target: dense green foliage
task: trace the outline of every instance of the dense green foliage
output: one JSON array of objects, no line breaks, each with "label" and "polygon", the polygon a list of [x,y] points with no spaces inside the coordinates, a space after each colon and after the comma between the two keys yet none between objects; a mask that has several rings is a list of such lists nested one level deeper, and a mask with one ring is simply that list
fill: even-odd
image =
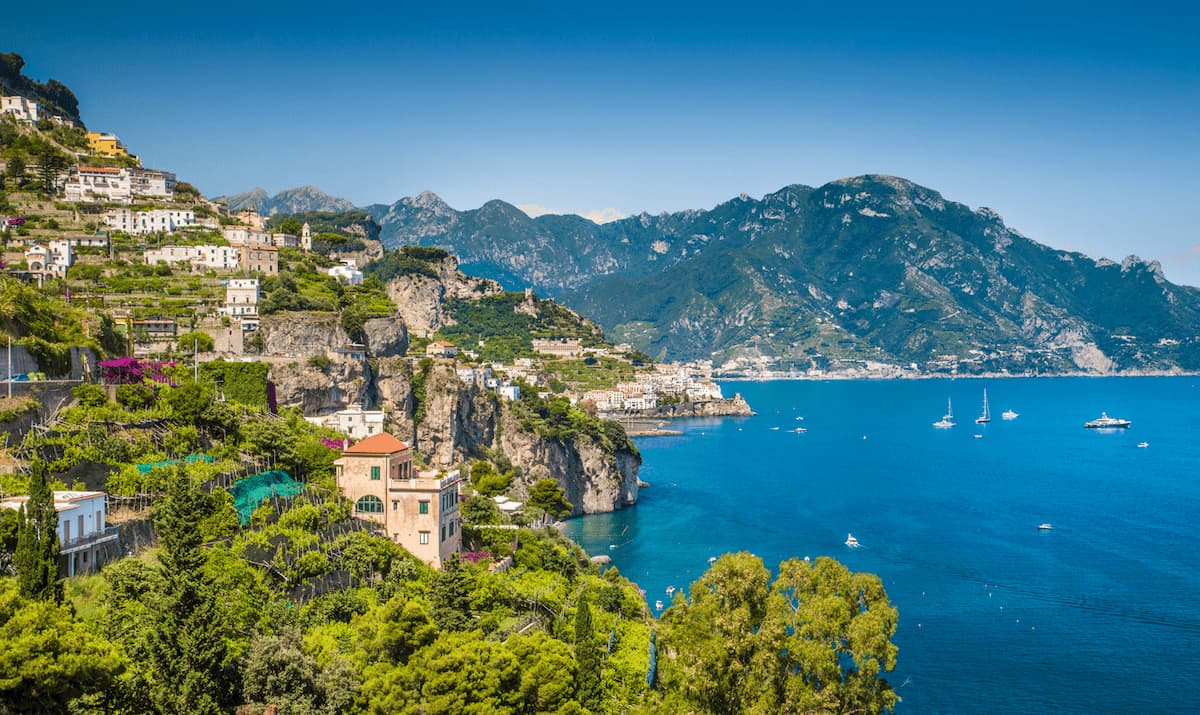
[{"label": "dense green foliage", "polygon": [[508,292],[472,300],[454,299],[447,301],[446,310],[455,323],[444,326],[438,332],[439,337],[479,352],[481,359],[510,362],[513,358],[533,356],[532,338],[579,338],[584,346],[599,346],[604,344],[603,335],[598,327],[581,319],[578,315],[553,301],[527,298],[523,293]]},{"label": "dense green foliage", "polygon": [[877,576],[851,573],[846,567],[824,556],[814,561],[792,559],[782,563],[774,584],[760,559],[746,552],[723,556],[690,590],[690,602],[680,596],[663,616],[659,637],[659,678],[672,710],[726,713],[823,712],[890,712],[899,699],[883,677],[895,667],[897,649],[890,640],[896,630],[897,616]]},{"label": "dense green foliage", "polygon": [[513,404],[514,413],[525,429],[547,439],[566,441],[582,436],[592,441],[609,454],[624,453],[636,454],[637,450],[620,423],[591,416],[562,396],[543,398],[539,396],[536,390],[525,384],[520,384],[520,399]]},{"label": "dense green foliage", "polygon": [[218,360],[200,364],[200,375],[213,383],[226,399],[250,406],[265,408],[267,404],[267,382],[269,367],[266,363],[250,362],[229,362]]},{"label": "dense green foliage", "polygon": [[435,278],[438,274],[438,264],[450,255],[441,249],[416,246],[402,246],[398,250],[385,252],[383,256],[364,267],[364,273],[377,278],[384,283],[396,278],[408,275],[419,275]]}]

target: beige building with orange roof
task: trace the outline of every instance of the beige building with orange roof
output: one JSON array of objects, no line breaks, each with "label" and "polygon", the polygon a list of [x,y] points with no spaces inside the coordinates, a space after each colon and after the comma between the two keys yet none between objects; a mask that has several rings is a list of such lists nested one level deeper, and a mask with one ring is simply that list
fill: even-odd
[{"label": "beige building with orange roof", "polygon": [[343,451],[343,456],[334,462],[338,487],[352,503],[354,517],[369,519],[381,525],[388,537],[434,568],[438,568],[461,548],[461,521],[458,502],[460,475],[456,470],[445,474],[435,471],[418,473],[414,468],[411,448],[388,433],[379,433],[367,438]]}]

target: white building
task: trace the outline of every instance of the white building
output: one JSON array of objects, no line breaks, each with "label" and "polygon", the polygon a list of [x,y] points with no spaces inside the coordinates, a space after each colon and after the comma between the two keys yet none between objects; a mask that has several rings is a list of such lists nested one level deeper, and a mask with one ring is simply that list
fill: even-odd
[{"label": "white building", "polygon": [[657,405],[657,396],[653,393],[646,393],[639,396],[626,397],[624,404],[625,409],[634,410],[643,410],[654,409]]},{"label": "white building", "polygon": [[518,386],[514,384],[502,384],[497,389],[497,394],[506,399],[514,401],[520,399],[520,390]]},{"label": "white building", "polygon": [[220,271],[239,271],[241,253],[238,247],[209,245],[189,246],[180,246],[170,245],[144,251],[144,259],[148,265],[154,265],[161,261],[168,264],[186,263],[191,270],[213,269]]},{"label": "white building", "polygon": [[356,267],[354,260],[350,259],[343,259],[343,265],[333,267],[327,270],[328,274],[344,284],[352,286],[357,286],[363,283],[364,276],[363,272]]},{"label": "white building", "polygon": [[94,167],[80,166],[69,175],[64,185],[66,199],[73,201],[86,201],[97,200],[128,203],[136,196],[168,198],[172,196],[176,183],[176,177],[172,173],[154,170],[111,167]]},{"label": "white building", "polygon": [[13,116],[18,122],[29,123],[36,123],[40,118],[40,107],[38,103],[21,96],[0,96],[0,114]]},{"label": "white building", "polygon": [[532,346],[533,350],[538,353],[568,358],[578,357],[583,354],[583,350],[580,339],[532,339]]},{"label": "white building", "polygon": [[306,253],[312,250],[312,239],[310,226],[308,222],[305,222],[302,227],[301,238],[300,236],[301,243],[301,247]]},{"label": "white building", "polygon": [[593,390],[585,392],[583,396],[583,400],[591,400],[599,411],[616,411],[624,408],[624,395],[618,390]]},{"label": "white building", "polygon": [[360,405],[356,404],[322,418],[318,418],[314,421],[337,430],[348,435],[356,441],[382,432],[386,414],[381,410],[364,410]]},{"label": "white building", "polygon": [[28,271],[36,276],[40,284],[44,280],[51,278],[65,278],[68,270],[73,263],[73,255],[71,241],[67,239],[49,241],[48,248],[37,244],[29,247],[25,252],[25,259]]},{"label": "white building", "polygon": [[222,235],[229,244],[235,246],[242,246],[253,245],[257,246],[266,245],[273,245],[270,233],[256,228],[255,227],[229,227],[222,229]]},{"label": "white building", "polygon": [[250,316],[257,317],[257,307],[259,299],[259,282],[257,278],[249,279],[233,279],[228,281],[226,303],[221,312],[225,315],[233,317]]},{"label": "white building", "polygon": [[276,232],[271,234],[271,244],[278,248],[296,248],[300,247],[300,237],[295,235],[281,232]]},{"label": "white building", "polygon": [[130,234],[139,235],[160,232],[173,232],[183,227],[196,225],[195,213],[190,210],[172,210],[164,209],[148,211],[134,211],[124,208],[110,211],[105,214],[105,225],[114,230],[120,230]]},{"label": "white building", "polygon": [[[109,553],[119,553],[117,528],[107,528],[106,519],[105,493],[97,491],[54,491],[53,497],[58,519],[56,530],[61,546],[61,556],[66,563],[64,574],[68,576],[98,570]],[[29,496],[14,496],[0,502],[0,508],[19,509],[28,504]]]}]

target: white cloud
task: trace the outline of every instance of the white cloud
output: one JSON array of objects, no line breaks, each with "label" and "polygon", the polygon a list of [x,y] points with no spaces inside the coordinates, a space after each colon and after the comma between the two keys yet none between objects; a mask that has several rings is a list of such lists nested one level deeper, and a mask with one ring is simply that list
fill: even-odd
[{"label": "white cloud", "polygon": [[[595,209],[578,215],[597,224],[604,224],[627,217],[614,208]],[[517,204],[516,207],[532,218],[544,215],[562,215],[570,212],[549,208],[535,204]]]},{"label": "white cloud", "polygon": [[626,216],[613,208],[605,208],[593,210],[583,214],[582,217],[598,224],[603,224],[619,220]]}]

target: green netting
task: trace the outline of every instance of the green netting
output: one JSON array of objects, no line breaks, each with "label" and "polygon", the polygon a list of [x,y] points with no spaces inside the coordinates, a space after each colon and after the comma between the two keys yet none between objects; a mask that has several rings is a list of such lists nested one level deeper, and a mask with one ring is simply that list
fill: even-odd
[{"label": "green netting", "polygon": [[178,463],[213,462],[214,458],[207,454],[199,453],[189,455],[183,458],[151,463],[143,463],[135,465],[140,474],[147,474],[157,468],[170,466]]},{"label": "green netting", "polygon": [[305,485],[292,479],[288,473],[282,470],[270,470],[239,480],[230,490],[242,525],[247,524],[253,511],[264,501],[274,496],[291,497],[301,492]]}]

